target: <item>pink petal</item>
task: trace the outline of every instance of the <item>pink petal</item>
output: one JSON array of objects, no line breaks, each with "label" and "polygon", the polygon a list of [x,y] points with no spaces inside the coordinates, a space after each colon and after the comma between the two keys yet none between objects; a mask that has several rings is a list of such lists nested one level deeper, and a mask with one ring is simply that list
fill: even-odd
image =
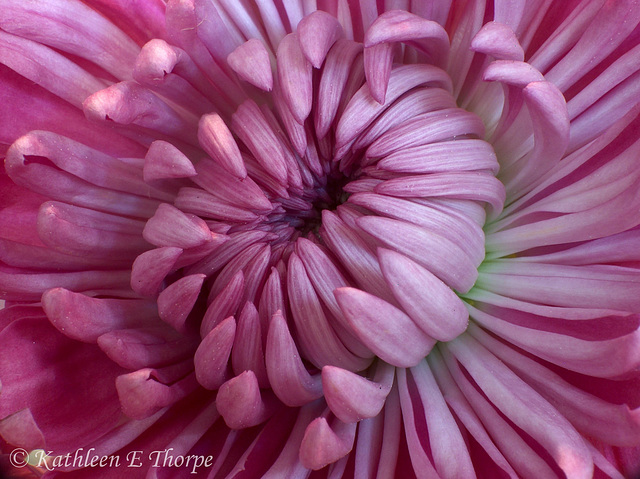
[{"label": "pink petal", "polygon": [[420,328],[430,336],[439,341],[450,341],[466,330],[468,323],[468,314],[464,304],[451,289],[431,273],[403,255],[390,250],[380,248],[378,252],[383,273],[387,282],[405,311]]},{"label": "pink petal", "polygon": [[184,249],[196,247],[204,244],[210,241],[215,237],[203,220],[193,215],[188,215],[171,205],[163,202],[158,208],[155,214],[149,220],[144,227],[143,236],[147,241],[157,246],[164,246],[175,247]]},{"label": "pink petal", "polygon": [[160,247],[143,253],[137,257],[132,266],[131,277],[131,285],[132,289],[142,296],[155,297],[160,291],[167,275],[175,269],[176,262],[183,252],[182,248],[170,247]]},{"label": "pink petal", "polygon": [[411,258],[436,276],[451,288],[461,292],[469,291],[478,278],[477,266],[460,247],[448,239],[421,227],[405,222],[381,217],[367,216],[357,220],[361,228],[395,250]]},{"label": "pink petal", "polygon": [[334,293],[339,305],[352,328],[361,341],[383,360],[395,366],[402,367],[410,367],[416,364],[427,355],[436,342],[420,330],[408,316],[398,309],[381,299],[366,292],[350,287],[337,288]]},{"label": "pink petal", "polygon": [[539,442],[550,454],[569,478],[590,477],[593,472],[592,459],[583,439],[561,414],[487,350],[467,335],[462,335],[446,345],[465,368],[493,404],[512,421]]},{"label": "pink petal", "polygon": [[474,37],[471,44],[472,50],[490,55],[499,60],[503,60],[524,61],[524,52],[513,30],[509,26],[494,21],[485,24]]},{"label": "pink petal", "polygon": [[331,463],[332,463],[343,457],[350,452],[352,448],[356,430],[356,423],[346,424],[339,421],[334,422],[333,427],[328,424],[327,420],[323,417],[319,417],[311,422],[307,427],[300,448],[300,460],[303,465],[309,469],[316,470],[320,469]]},{"label": "pink petal", "polygon": [[156,140],[150,146],[145,157],[143,176],[145,182],[160,180],[192,177],[196,175],[196,171],[192,163],[183,153],[170,143],[160,140]]},{"label": "pink petal", "polygon": [[282,40],[278,46],[277,57],[277,66],[278,78],[282,91],[284,97],[295,119],[302,125],[311,111],[312,101],[312,64],[305,58],[296,34],[289,34]]},{"label": "pink petal", "polygon": [[271,387],[274,392],[282,402],[291,407],[304,405],[322,396],[322,387],[320,375],[310,376],[303,364],[295,344],[284,319],[281,313],[277,312],[272,316],[267,337],[265,354],[267,373]]},{"label": "pink petal", "polygon": [[113,330],[133,328],[146,326],[157,320],[157,309],[154,303],[146,300],[98,298],[93,298],[61,288],[55,288],[46,291],[42,297],[42,305],[51,323],[68,337],[85,342],[95,342],[99,336]]},{"label": "pink petal", "polygon": [[208,390],[216,390],[226,381],[228,373],[228,362],[233,344],[236,331],[236,323],[234,317],[228,317],[210,331],[200,344],[194,356],[195,373],[198,383]]},{"label": "pink petal", "polygon": [[322,370],[322,378],[323,392],[328,405],[337,418],[346,423],[351,423],[376,416],[382,409],[391,386],[377,383],[349,371],[333,366],[324,366]]},{"label": "pink petal", "polygon": [[344,36],[342,28],[335,17],[321,10],[318,10],[303,18],[297,27],[297,31],[301,49],[304,55],[316,69],[320,68],[328,52],[335,42]]},{"label": "pink petal", "polygon": [[206,276],[202,274],[196,274],[183,277],[170,285],[160,293],[157,300],[158,308],[158,313],[161,319],[172,326],[178,331],[183,332],[186,330],[185,322],[194,305],[200,293],[201,288]]},{"label": "pink petal", "polygon": [[251,371],[254,375],[258,383],[261,388],[267,388],[269,385],[266,369],[261,327],[259,315],[253,303],[247,302],[241,311],[238,317],[236,335],[232,351],[232,364],[234,373],[238,375],[245,371]]},{"label": "pink petal", "polygon": [[238,47],[226,58],[229,65],[241,78],[264,91],[271,91],[273,88],[273,78],[269,54],[263,43],[259,39],[252,38]]},{"label": "pink petal", "polygon": [[202,319],[200,330],[200,334],[202,338],[208,335],[212,329],[218,325],[225,318],[235,315],[241,305],[241,300],[244,293],[244,274],[241,269],[231,278],[225,286],[215,297],[208,307]]},{"label": "pink petal", "polygon": [[221,385],[216,397],[216,405],[226,424],[232,429],[243,429],[254,426],[263,422],[272,414],[277,402],[263,398],[263,394],[268,397],[269,392],[261,393],[255,374],[251,371],[246,371],[241,374],[227,381]]}]

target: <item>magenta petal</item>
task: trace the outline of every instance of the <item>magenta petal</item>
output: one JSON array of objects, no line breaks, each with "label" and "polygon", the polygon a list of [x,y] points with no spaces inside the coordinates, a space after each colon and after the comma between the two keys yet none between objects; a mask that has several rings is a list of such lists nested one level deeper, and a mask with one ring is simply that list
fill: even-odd
[{"label": "magenta petal", "polygon": [[351,423],[376,416],[382,409],[391,386],[371,381],[359,375],[335,366],[324,366],[322,370],[323,393],[331,411],[342,421],[346,423]]},{"label": "magenta petal", "polygon": [[404,309],[419,327],[433,338],[440,341],[450,341],[466,330],[469,321],[467,311],[464,304],[450,288],[430,272],[401,254],[382,248],[378,250],[383,274],[394,294]]},{"label": "magenta petal", "polygon": [[182,278],[173,283],[160,293],[157,300],[158,308],[158,313],[161,319],[175,328],[177,331],[184,332],[186,328],[185,322],[195,303],[199,295],[203,283],[206,278],[205,274],[194,274]]},{"label": "magenta petal", "polygon": [[427,355],[435,343],[433,339],[416,326],[410,318],[400,310],[381,299],[366,292],[353,288],[346,287],[337,289],[334,293],[342,311],[355,333],[362,341],[367,346],[383,360],[395,366],[402,367],[410,367],[416,364]]},{"label": "magenta petal", "polygon": [[[273,400],[266,402],[263,398],[255,374],[251,371],[246,371],[229,380],[220,386],[216,398],[216,405],[226,424],[232,429],[243,429],[254,426],[263,422],[273,413],[273,409],[276,404]],[[268,395],[269,391],[263,394]]]},{"label": "magenta petal", "polygon": [[99,336],[114,330],[147,326],[157,320],[157,309],[154,302],[145,300],[127,299],[93,298],[61,288],[54,288],[45,292],[42,297],[43,308],[53,325],[70,338],[86,342],[95,342]]},{"label": "magenta petal", "polygon": [[162,370],[146,368],[137,371],[119,376],[116,380],[116,386],[122,407],[122,412],[131,418],[140,420],[149,417],[164,408],[173,404],[195,390],[197,386],[193,373],[170,385],[165,383],[165,379]]},{"label": "magenta petal", "polygon": [[308,373],[303,364],[295,344],[285,321],[280,312],[276,312],[271,319],[267,338],[265,355],[267,372],[272,389],[281,401],[291,407],[304,405],[322,396],[322,387],[320,375],[312,376]]},{"label": "magenta petal", "polygon": [[111,331],[100,336],[97,340],[98,345],[112,360],[122,367],[135,370],[147,367],[160,367],[176,363],[189,357],[195,351],[195,345],[192,337],[188,337],[178,333],[166,325],[135,329],[126,329]]},{"label": "magenta petal", "polygon": [[203,220],[193,215],[188,215],[171,205],[163,202],[158,208],[154,216],[149,219],[145,226],[143,233],[143,237],[151,243],[157,246],[164,246],[175,247],[185,249],[200,246],[213,239],[213,234]]},{"label": "magenta petal", "polygon": [[41,449],[46,447],[44,437],[29,409],[22,409],[0,420],[0,436],[6,441],[11,444],[28,450]]},{"label": "magenta petal", "polygon": [[245,371],[252,371],[261,388],[265,388],[269,387],[269,382],[267,377],[261,327],[259,315],[253,303],[247,302],[240,313],[237,320],[237,328],[232,353],[232,364],[234,372],[238,375]]},{"label": "magenta petal", "polygon": [[159,247],[143,253],[136,258],[132,266],[131,277],[131,286],[134,291],[143,296],[154,297],[159,293],[166,276],[174,270],[176,262],[183,252],[183,249],[174,247]]},{"label": "magenta petal", "polygon": [[200,344],[194,356],[195,372],[198,383],[207,389],[214,390],[219,388],[226,380],[228,371],[228,362],[232,347],[236,331],[236,323],[234,317],[228,317],[210,331]]},{"label": "magenta petal", "polygon": [[145,156],[145,160],[143,172],[144,182],[149,182],[158,180],[193,177],[197,174],[192,163],[183,153],[170,143],[160,140],[156,140],[150,146]]},{"label": "magenta petal", "polygon": [[350,452],[352,448],[356,430],[356,423],[347,424],[340,421],[335,421],[332,428],[324,417],[319,417],[311,422],[307,427],[300,448],[300,460],[304,466],[309,469],[316,470],[320,469],[329,464],[334,462],[343,457]]},{"label": "magenta petal", "polygon": [[252,38],[238,47],[227,57],[227,61],[230,67],[244,80],[265,91],[271,91],[273,88],[273,78],[269,54],[263,43],[259,39]]}]

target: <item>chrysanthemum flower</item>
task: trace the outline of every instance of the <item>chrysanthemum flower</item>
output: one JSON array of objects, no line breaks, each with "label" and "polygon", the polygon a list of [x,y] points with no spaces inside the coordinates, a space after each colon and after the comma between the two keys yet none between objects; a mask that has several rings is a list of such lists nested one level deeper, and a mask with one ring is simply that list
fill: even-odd
[{"label": "chrysanthemum flower", "polygon": [[[194,471],[207,478],[552,478],[631,477],[638,470],[640,450],[640,116],[640,5],[637,0],[387,0],[0,0],[0,145],[7,171],[0,176],[0,294],[7,304],[0,312],[0,428],[4,453],[24,449],[23,465],[47,474],[68,473],[68,477],[190,477]],[[92,467],[85,461],[60,460],[61,457],[118,457],[121,463]],[[166,457],[209,457],[207,464],[177,466]]]}]

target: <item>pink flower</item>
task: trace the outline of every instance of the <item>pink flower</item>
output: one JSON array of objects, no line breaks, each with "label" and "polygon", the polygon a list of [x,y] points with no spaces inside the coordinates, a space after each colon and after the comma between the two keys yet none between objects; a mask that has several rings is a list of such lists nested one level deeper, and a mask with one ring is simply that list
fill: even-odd
[{"label": "pink flower", "polygon": [[640,469],[640,138],[640,6],[636,0],[517,1],[233,0],[0,0],[0,144],[7,172],[0,175],[0,295],[7,303],[0,313],[0,434],[10,463],[52,477],[190,477],[192,472],[208,478],[553,478],[630,477]]}]

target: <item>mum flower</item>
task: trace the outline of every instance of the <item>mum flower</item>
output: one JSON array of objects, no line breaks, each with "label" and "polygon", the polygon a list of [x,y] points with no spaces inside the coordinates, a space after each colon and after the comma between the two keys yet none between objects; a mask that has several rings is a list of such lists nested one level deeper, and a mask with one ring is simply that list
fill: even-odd
[{"label": "mum flower", "polygon": [[0,313],[0,434],[13,465],[77,477],[175,477],[197,472],[209,478],[480,478],[631,477],[638,469],[640,437],[640,255],[640,102],[640,6],[636,0],[439,1],[117,0],[0,0],[0,142],[5,159],[0,212],[0,293],[7,303]]}]

